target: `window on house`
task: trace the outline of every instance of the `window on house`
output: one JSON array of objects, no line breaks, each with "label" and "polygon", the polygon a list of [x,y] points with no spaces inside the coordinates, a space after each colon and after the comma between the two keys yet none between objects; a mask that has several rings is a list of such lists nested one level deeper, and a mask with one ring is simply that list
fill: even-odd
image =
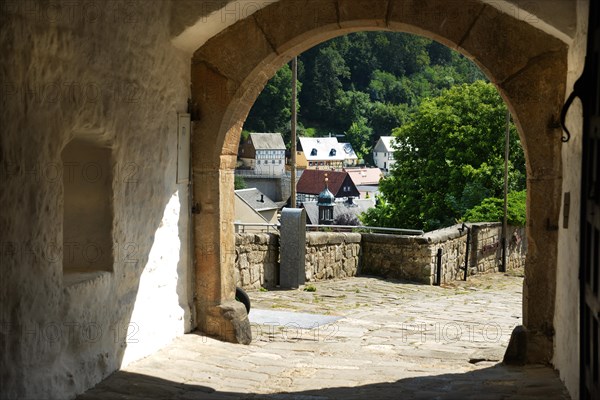
[{"label": "window on house", "polygon": [[313,148],[310,154],[312,156],[316,156],[317,154],[317,149],[315,148]]},{"label": "window on house", "polygon": [[112,228],[113,220],[112,197],[112,178],[111,149],[78,139],[69,142],[61,154],[63,170],[63,273],[68,274],[113,270],[113,251]]}]

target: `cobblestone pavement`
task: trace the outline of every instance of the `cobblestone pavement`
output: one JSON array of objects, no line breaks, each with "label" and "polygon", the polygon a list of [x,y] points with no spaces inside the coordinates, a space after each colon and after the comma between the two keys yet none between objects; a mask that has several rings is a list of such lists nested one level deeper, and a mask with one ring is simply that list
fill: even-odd
[{"label": "cobblestone pavement", "polygon": [[106,399],[359,399],[569,399],[555,371],[545,366],[509,367],[500,363],[512,330],[521,320],[522,277],[490,274],[442,288],[364,277],[314,283],[306,286],[305,290],[250,292],[254,308],[341,316],[336,322],[311,329],[300,329],[294,322],[277,326],[253,324],[254,342],[248,346],[224,343],[196,334],[185,335],[157,353],[112,375],[95,388],[80,396],[81,400]]}]

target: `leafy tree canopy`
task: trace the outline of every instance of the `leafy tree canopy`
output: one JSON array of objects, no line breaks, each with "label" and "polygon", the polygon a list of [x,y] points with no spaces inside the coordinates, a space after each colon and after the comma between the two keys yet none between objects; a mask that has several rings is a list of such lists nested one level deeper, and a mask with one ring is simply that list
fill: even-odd
[{"label": "leafy tree canopy", "polygon": [[[461,220],[468,222],[499,222],[503,221],[504,213],[504,202],[503,198],[492,197],[483,200],[480,204],[467,211]],[[507,220],[508,224],[516,226],[525,226],[526,222],[526,191],[520,191],[518,192],[510,192],[507,197]]]},{"label": "leafy tree canopy", "polygon": [[[489,83],[478,81],[472,84],[465,84],[446,90],[438,97],[423,101],[407,123],[393,131],[398,143],[395,155],[396,163],[391,175],[382,181],[380,188],[383,197],[375,210],[368,211],[363,220],[370,225],[391,226],[429,230],[451,225],[471,209],[489,197],[501,197],[503,192],[504,150],[506,118],[506,108],[496,89]],[[511,123],[511,156],[509,162],[509,181],[511,191],[524,191],[526,174],[524,156],[515,127]]]}]

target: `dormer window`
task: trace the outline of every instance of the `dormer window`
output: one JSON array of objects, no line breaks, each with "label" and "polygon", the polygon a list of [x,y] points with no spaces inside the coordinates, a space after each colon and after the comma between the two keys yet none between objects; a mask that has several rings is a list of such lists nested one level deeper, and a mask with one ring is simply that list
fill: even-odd
[{"label": "dormer window", "polygon": [[329,154],[330,157],[336,156],[336,151],[335,149],[331,149],[331,150]]},{"label": "dormer window", "polygon": [[317,154],[317,149],[315,148],[313,148],[310,154],[312,156],[316,156]]}]

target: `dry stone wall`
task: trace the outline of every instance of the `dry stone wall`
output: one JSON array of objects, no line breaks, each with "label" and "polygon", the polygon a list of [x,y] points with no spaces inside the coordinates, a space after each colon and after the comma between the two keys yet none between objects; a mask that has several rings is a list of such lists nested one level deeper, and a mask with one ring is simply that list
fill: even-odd
[{"label": "dry stone wall", "polygon": [[[502,262],[502,225],[499,223],[478,223],[472,225],[472,237],[469,267],[469,274],[492,272],[498,272]],[[509,226],[507,234],[507,270],[525,267],[525,258],[527,251],[527,245],[525,233],[525,228],[519,227]]]},{"label": "dry stone wall", "polygon": [[267,233],[244,233],[240,234],[236,234],[236,267],[234,270],[234,278],[237,286],[247,289],[257,289],[261,287],[272,288],[277,285],[279,277],[279,235]]},{"label": "dry stone wall", "polygon": [[419,282],[430,283],[431,275],[431,251],[426,238],[394,235],[378,234],[363,234],[361,244],[362,250],[361,269],[361,273],[365,274],[382,276],[397,279],[413,280]]},{"label": "dry stone wall", "polygon": [[[441,284],[459,279],[463,279],[468,232],[459,225],[447,228],[431,232],[419,237],[373,234],[362,234],[362,252],[361,269],[362,273],[432,284],[439,282],[437,275],[438,251],[441,250]],[[501,230],[502,226],[498,223],[478,223],[467,225],[471,228],[468,275],[480,273],[498,272],[502,262]],[[507,259],[508,269],[520,268],[524,267],[527,248],[524,228],[516,227],[509,227],[508,236],[508,250]]]},{"label": "dry stone wall", "polygon": [[339,233],[307,232],[306,249],[306,261],[305,268],[307,281],[317,281],[327,279],[331,279],[344,278],[356,275],[358,270],[360,249],[361,235],[358,233]]},{"label": "dry stone wall", "polygon": [[[357,233],[327,233],[313,232],[307,233],[306,244],[306,258],[305,269],[307,282],[328,279],[333,279],[349,277],[357,274],[359,263],[361,235]],[[277,287],[279,276],[279,234],[273,233],[241,233],[236,235],[236,267],[234,271],[234,278],[237,286],[247,289],[272,288]]]},{"label": "dry stone wall", "polygon": [[[431,253],[431,268],[432,272],[429,283],[431,284],[440,282],[445,283],[464,278],[464,272],[467,238],[467,230],[458,230],[458,226],[454,226],[448,228],[432,232],[425,235],[429,239],[428,248]],[[441,248],[441,282],[437,277],[438,252]]]},{"label": "dry stone wall", "polygon": [[[457,225],[418,236],[407,236],[380,234],[308,232],[306,240],[306,258],[305,269],[307,282],[329,279],[336,279],[354,276],[360,273],[429,284],[438,283],[438,256],[441,262],[441,284],[464,278],[468,231]],[[279,235],[271,233],[244,233],[236,235],[236,256],[235,281],[238,286],[249,289],[272,288],[278,284],[279,270]],[[502,262],[501,231],[502,226],[498,223],[471,223],[468,276],[480,273],[498,272]],[[523,268],[527,249],[524,228],[509,227],[508,238],[508,269]]]}]

